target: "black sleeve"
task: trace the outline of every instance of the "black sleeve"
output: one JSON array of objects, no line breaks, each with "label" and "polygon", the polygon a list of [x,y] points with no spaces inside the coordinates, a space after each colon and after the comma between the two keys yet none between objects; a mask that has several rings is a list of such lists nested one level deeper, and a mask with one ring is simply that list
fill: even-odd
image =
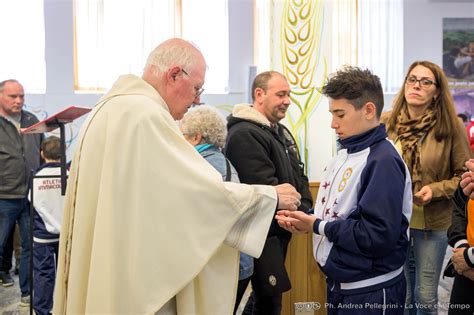
[{"label": "black sleeve", "polygon": [[309,209],[313,208],[313,199],[309,189],[309,182],[308,178],[305,173],[305,166],[301,159],[297,145],[296,141],[290,132],[286,127],[282,125],[284,132],[284,136],[286,141],[286,145],[290,158],[292,170],[297,191],[301,194],[301,204],[298,210],[307,213]]},{"label": "black sleeve", "polygon": [[309,184],[307,176],[303,174],[301,177],[301,184],[298,190],[300,192],[301,196],[301,206],[297,209],[306,213],[313,207],[313,199],[309,189]]},{"label": "black sleeve", "polygon": [[278,179],[275,175],[275,166],[270,157],[270,146],[261,134],[257,132],[250,127],[242,127],[236,132],[232,132],[228,135],[225,150],[225,154],[237,171],[239,178],[242,183],[252,184],[275,185],[279,183]]},{"label": "black sleeve", "polygon": [[464,194],[459,184],[457,189],[452,200],[453,206],[452,217],[452,221],[451,225],[448,230],[448,241],[449,245],[453,247],[458,241],[463,239],[467,239],[466,229],[467,227],[467,221],[466,210],[468,199]]}]

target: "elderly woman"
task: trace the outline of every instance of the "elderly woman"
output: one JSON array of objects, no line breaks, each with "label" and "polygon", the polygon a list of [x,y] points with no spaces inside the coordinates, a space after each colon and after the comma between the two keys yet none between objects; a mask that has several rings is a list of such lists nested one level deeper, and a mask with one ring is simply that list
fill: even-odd
[{"label": "elderly woman", "polygon": [[[225,157],[221,151],[225,143],[227,132],[225,120],[223,118],[215,108],[206,105],[202,105],[188,111],[180,122],[180,128],[186,140],[195,147],[195,148],[216,170],[220,172],[225,181],[239,182],[239,178],[235,169]],[[236,302],[234,312],[235,314],[247,286],[253,273],[253,258],[243,253],[240,254],[239,278]]]},{"label": "elderly woman", "polygon": [[460,176],[463,172],[464,162],[470,158],[471,153],[465,128],[458,119],[446,77],[440,67],[430,61],[416,61],[409,67],[404,83],[394,101],[392,112],[382,114],[382,122],[386,122],[387,133],[401,154],[411,173],[413,194],[413,210],[410,226],[410,245],[405,266],[405,275],[407,279],[407,305],[418,314],[437,314],[438,304],[438,285],[444,257],[447,246],[447,230],[451,223],[452,199],[458,185]]}]

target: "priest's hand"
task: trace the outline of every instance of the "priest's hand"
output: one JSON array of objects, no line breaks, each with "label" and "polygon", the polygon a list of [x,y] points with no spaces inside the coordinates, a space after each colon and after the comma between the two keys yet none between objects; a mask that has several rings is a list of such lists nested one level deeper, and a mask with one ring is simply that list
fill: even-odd
[{"label": "priest's hand", "polygon": [[293,211],[297,210],[301,203],[301,196],[292,185],[286,183],[274,186],[277,193],[278,199],[278,204],[277,209],[285,209]]},{"label": "priest's hand", "polygon": [[299,234],[303,233],[312,232],[314,223],[316,220],[316,216],[310,215],[300,211],[292,211],[283,210],[279,211],[275,217],[280,227],[281,227],[293,233]]}]

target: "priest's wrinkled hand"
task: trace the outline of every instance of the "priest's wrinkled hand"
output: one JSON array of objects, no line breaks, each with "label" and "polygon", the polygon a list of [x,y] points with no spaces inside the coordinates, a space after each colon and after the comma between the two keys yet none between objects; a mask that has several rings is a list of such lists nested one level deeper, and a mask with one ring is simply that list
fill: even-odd
[{"label": "priest's wrinkled hand", "polygon": [[300,206],[301,202],[301,196],[292,185],[286,183],[275,186],[276,191],[278,196],[278,204],[277,209],[285,209],[295,211]]},{"label": "priest's wrinkled hand", "polygon": [[464,272],[463,273],[462,275],[468,278],[472,281],[474,281],[474,268],[471,268],[466,271]]},{"label": "priest's wrinkled hand", "polygon": [[451,259],[454,265],[455,270],[458,274],[462,274],[470,268],[467,264],[464,257],[464,251],[467,249],[464,247],[460,247],[462,248],[457,248],[453,249],[453,255]]},{"label": "priest's wrinkled hand", "polygon": [[413,201],[415,204],[419,206],[423,206],[431,202],[432,198],[432,189],[428,186],[423,186],[417,193],[413,195]]},{"label": "priest's wrinkled hand", "polygon": [[301,234],[300,233],[312,232],[314,223],[316,220],[316,216],[310,215],[300,211],[294,211],[282,210],[277,212],[275,218],[280,226],[285,229],[293,233]]}]

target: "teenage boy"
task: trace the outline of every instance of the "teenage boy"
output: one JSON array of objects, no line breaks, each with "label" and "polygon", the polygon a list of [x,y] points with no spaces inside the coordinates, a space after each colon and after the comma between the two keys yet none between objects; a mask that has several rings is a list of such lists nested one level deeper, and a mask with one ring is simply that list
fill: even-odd
[{"label": "teenage boy", "polygon": [[408,228],[411,215],[412,203],[411,181],[408,169],[392,143],[388,140],[384,125],[379,122],[383,106],[383,94],[380,79],[368,70],[363,70],[356,67],[346,67],[331,76],[322,89],[322,93],[329,98],[329,110],[332,115],[331,127],[336,131],[341,148],[323,172],[321,183],[314,208],[314,216],[301,212],[279,211],[276,216],[280,226],[292,232],[314,232],[314,253],[316,260],[327,277],[327,302],[328,314],[402,314],[404,309],[406,286],[403,267],[406,258],[408,239]]}]

